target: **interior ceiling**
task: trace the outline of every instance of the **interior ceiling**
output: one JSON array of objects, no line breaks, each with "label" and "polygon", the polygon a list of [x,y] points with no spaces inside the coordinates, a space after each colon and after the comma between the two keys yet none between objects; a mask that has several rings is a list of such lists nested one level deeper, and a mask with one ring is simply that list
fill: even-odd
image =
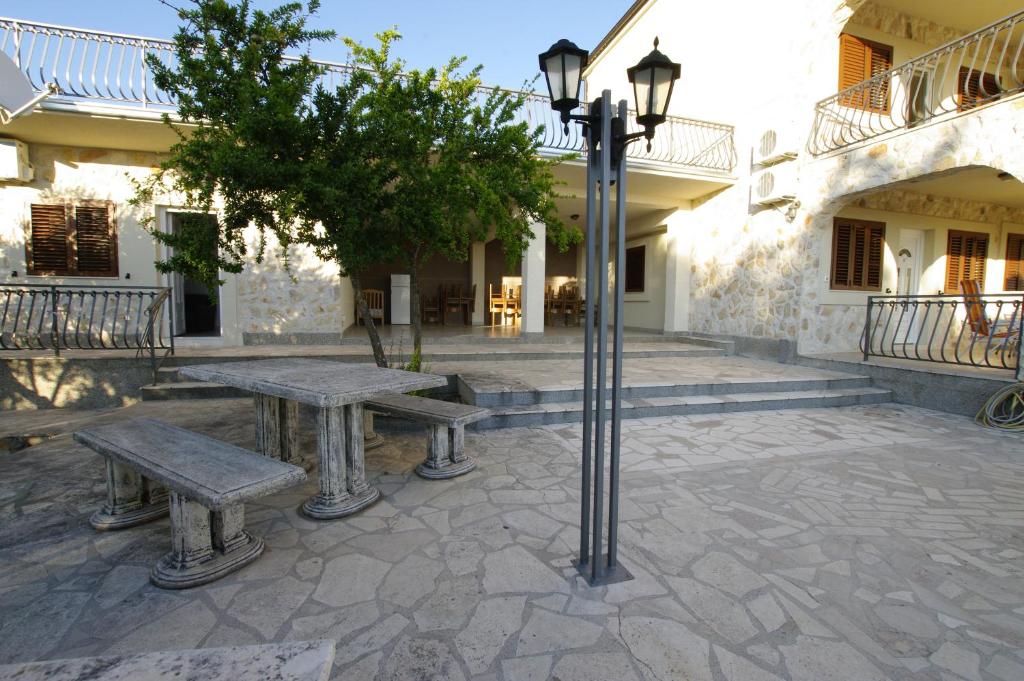
[{"label": "interior ceiling", "polygon": [[871,3],[882,6],[913,16],[928,19],[938,24],[959,29],[966,33],[973,31],[1021,10],[1021,0],[878,0]]},{"label": "interior ceiling", "polygon": [[941,176],[907,183],[903,188],[908,191],[946,197],[960,198],[1024,209],[1024,184],[1013,178],[1004,181],[998,178],[999,171],[989,167],[981,167],[962,170]]}]

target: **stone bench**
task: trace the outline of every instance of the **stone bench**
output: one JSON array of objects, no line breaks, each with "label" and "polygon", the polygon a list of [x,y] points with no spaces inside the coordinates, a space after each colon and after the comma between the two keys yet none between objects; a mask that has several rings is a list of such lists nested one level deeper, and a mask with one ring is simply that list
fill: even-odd
[{"label": "stone bench", "polygon": [[448,479],[467,473],[475,468],[475,462],[464,454],[464,425],[484,419],[491,412],[486,408],[443,401],[429,398],[398,394],[378,397],[365,403],[365,407],[375,412],[428,424],[429,428],[426,460],[415,468],[418,475],[430,479]]},{"label": "stone bench", "polygon": [[264,681],[268,679],[287,679],[291,681],[327,681],[330,675],[335,654],[335,643],[331,641],[309,641],[221,648],[151,652],[136,654],[54,660],[5,665],[0,666],[0,681],[85,681],[182,681],[186,679],[202,679],[206,681]]},{"label": "stone bench", "polygon": [[156,586],[175,589],[192,587],[215,580],[255,560],[263,551],[263,541],[244,529],[244,502],[273,493],[304,481],[307,475],[302,468],[251,452],[239,447],[152,419],[138,419],[76,432],[74,439],[115,463],[115,470],[132,472],[133,480],[143,480],[137,487],[153,489],[154,482],[169,490],[172,550],[158,561],[151,574],[151,580]]}]

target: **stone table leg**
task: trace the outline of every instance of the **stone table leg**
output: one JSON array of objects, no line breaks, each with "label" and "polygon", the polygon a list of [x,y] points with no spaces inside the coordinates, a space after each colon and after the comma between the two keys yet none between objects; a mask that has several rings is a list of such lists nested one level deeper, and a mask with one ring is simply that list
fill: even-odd
[{"label": "stone table leg", "polygon": [[475,461],[465,455],[464,450],[464,426],[449,427],[441,424],[433,424],[428,427],[427,459],[416,467],[416,473],[425,479],[450,479],[472,471],[475,467]]},{"label": "stone table leg", "polygon": [[312,466],[312,462],[303,461],[298,445],[298,422],[299,418],[298,403],[293,401],[266,395],[254,395],[256,419],[256,450],[262,454],[296,465],[304,466],[308,471]]},{"label": "stone table leg", "polygon": [[150,576],[152,583],[159,587],[170,589],[184,589],[208,583],[239,569],[259,557],[264,548],[263,540],[248,534],[244,529],[244,506],[240,504],[212,514],[207,508],[176,493],[170,492],[170,507],[172,550],[158,561]]},{"label": "stone table leg", "polygon": [[305,515],[317,519],[331,519],[347,516],[357,512],[379,499],[379,491],[365,483],[364,467],[363,428],[362,404],[339,407],[320,408],[317,415],[317,440],[320,493],[303,503],[302,510]]},{"label": "stone table leg", "polygon": [[111,459],[106,459],[105,464],[107,491],[107,503],[91,516],[89,522],[96,530],[111,530],[127,528],[151,521],[168,514],[167,492],[162,487],[145,478],[135,470]]}]

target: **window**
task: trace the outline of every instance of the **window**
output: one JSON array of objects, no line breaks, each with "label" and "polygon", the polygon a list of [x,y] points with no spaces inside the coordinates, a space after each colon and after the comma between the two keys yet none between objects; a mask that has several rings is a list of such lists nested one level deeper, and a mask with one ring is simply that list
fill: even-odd
[{"label": "window", "polygon": [[945,291],[948,294],[960,294],[960,282],[964,280],[973,280],[979,282],[979,288],[983,291],[989,235],[982,233],[969,232],[950,230],[948,234],[947,249],[947,259]]},{"label": "window", "polygon": [[632,293],[642,293],[645,288],[645,246],[636,246],[638,247],[627,248],[625,252],[625,292]]},{"label": "window", "polygon": [[831,288],[839,290],[880,291],[881,287],[885,228],[884,223],[835,217],[832,246]]},{"label": "window", "polygon": [[960,67],[958,76],[957,97],[959,111],[966,111],[988,101],[998,98],[1000,91],[996,78],[993,74],[980,71],[967,67]]},{"label": "window", "polygon": [[[838,89],[842,91],[870,79],[891,69],[893,62],[893,47],[845,34],[840,34],[839,80]],[[889,98],[890,80],[886,78],[857,90],[841,99],[841,105],[879,113],[888,113],[890,105]]]},{"label": "window", "polygon": [[1024,291],[1024,255],[1024,234],[1016,234],[1012,233],[1008,235],[1005,265],[1004,290],[1009,291]]},{"label": "window", "polygon": [[31,204],[31,233],[26,242],[26,258],[28,275],[38,275],[95,276],[118,277],[118,254],[116,229],[113,219],[113,203],[89,201],[78,204]]}]

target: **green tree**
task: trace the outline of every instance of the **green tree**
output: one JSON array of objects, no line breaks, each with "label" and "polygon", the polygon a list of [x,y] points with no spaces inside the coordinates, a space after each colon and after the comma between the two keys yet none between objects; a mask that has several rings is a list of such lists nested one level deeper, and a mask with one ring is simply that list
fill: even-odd
[{"label": "green tree", "polygon": [[[422,265],[433,253],[463,261],[473,240],[484,240],[492,227],[514,263],[530,240],[530,222],[544,220],[554,241],[562,247],[580,238],[578,231],[565,229],[555,213],[552,162],[538,157],[540,132],[512,122],[525,96],[496,89],[480,96],[479,68],[458,76],[459,58],[437,71],[403,73],[404,64],[389,55],[396,31],[379,33],[377,48],[366,48],[347,39],[355,68],[330,74],[337,84],[324,86],[324,67],[305,56],[287,56],[307,51],[310,43],[333,39],[334,32],[309,30],[306,24],[320,3],[289,3],[270,11],[253,10],[249,0],[192,0],[191,6],[178,11],[182,24],[174,38],[174,60],[168,65],[149,57],[156,86],[177,97],[180,125],[165,117],[179,137],[153,178],[137,187],[136,204],[150,204],[159,191],[177,192],[193,210],[217,213],[218,220],[189,221],[176,235],[152,229],[156,238],[174,248],[174,258],[156,264],[161,271],[181,271],[216,289],[220,271],[240,273],[248,256],[263,261],[270,233],[276,239],[286,266],[290,245],[310,245],[321,259],[337,263],[341,276],[348,276],[365,319],[376,364],[386,367],[387,359],[363,295],[362,277],[369,267],[399,259],[409,267],[413,280],[414,364],[418,364],[421,348],[418,284]],[[245,238],[251,224],[260,238],[252,245]]]}]

